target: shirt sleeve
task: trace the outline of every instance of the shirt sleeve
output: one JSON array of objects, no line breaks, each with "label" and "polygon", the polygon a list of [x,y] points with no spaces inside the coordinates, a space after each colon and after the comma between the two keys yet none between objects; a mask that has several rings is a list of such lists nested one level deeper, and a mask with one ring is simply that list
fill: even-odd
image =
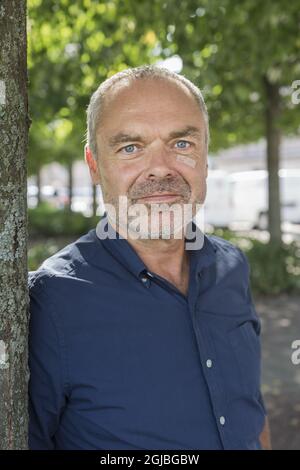
[{"label": "shirt sleeve", "polygon": [[[248,258],[242,250],[240,250],[240,251],[245,262],[247,267],[247,301],[251,306],[253,313],[253,315],[256,321],[256,331],[258,336],[260,341],[261,333],[261,321],[257,313],[252,294],[250,280],[251,267]],[[267,411],[263,395],[261,389],[259,392],[258,400],[262,408],[265,415],[267,416]]]},{"label": "shirt sleeve", "polygon": [[32,285],[29,289],[30,300],[29,313],[30,311],[29,327],[29,351],[28,362],[30,375],[29,382],[29,449],[34,450],[51,450],[55,449],[55,434],[58,428],[61,415],[66,404],[67,395],[66,390],[67,385],[64,378],[63,338],[55,317],[51,301],[47,294],[47,290],[43,282]]}]

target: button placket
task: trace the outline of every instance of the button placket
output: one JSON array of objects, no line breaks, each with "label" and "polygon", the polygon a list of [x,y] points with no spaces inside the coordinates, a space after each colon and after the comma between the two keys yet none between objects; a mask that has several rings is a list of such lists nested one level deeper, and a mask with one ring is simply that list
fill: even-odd
[{"label": "button placket", "polygon": [[219,383],[218,370],[216,364],[216,359],[215,352],[213,348],[213,342],[210,336],[208,328],[203,323],[202,325],[196,324],[196,330],[198,347],[201,355],[204,357],[202,364],[212,404],[214,416],[220,431],[220,435],[224,448],[226,448],[228,444],[226,434],[226,428],[225,424],[226,420],[223,414],[224,410],[224,396],[223,392],[219,387]]}]

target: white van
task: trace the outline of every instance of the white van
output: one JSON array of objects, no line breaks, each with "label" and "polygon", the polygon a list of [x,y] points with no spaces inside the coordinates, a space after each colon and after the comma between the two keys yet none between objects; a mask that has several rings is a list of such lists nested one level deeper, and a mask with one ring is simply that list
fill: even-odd
[{"label": "white van", "polygon": [[215,227],[228,227],[232,220],[232,214],[230,202],[230,184],[227,173],[221,170],[209,170],[208,172],[206,197],[204,205],[204,225],[211,225]]},{"label": "white van", "polygon": [[[227,227],[234,228],[237,226],[248,229],[256,227],[263,229],[267,229],[268,197],[268,172],[265,170],[261,170],[238,172],[230,174],[220,170],[210,170],[208,174],[207,183],[207,193],[204,210],[205,223],[210,224],[216,227]],[[283,222],[300,223],[300,169],[281,169],[279,172],[279,182],[280,186],[282,219]]]},{"label": "white van", "polygon": [[[250,228],[257,227],[261,229],[267,229],[268,199],[268,172],[264,170],[256,170],[258,171],[241,172],[233,173],[228,176],[230,188],[230,200],[232,223],[241,223],[246,225]],[[300,169],[281,169],[279,172],[279,177],[281,204],[281,210],[282,222],[300,223]]]}]

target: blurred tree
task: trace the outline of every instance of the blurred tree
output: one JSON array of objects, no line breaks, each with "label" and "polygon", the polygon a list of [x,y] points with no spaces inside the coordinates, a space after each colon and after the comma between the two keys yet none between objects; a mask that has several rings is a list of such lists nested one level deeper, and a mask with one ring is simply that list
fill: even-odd
[{"label": "blurred tree", "polygon": [[[72,185],[71,171],[72,163],[83,156],[83,147],[85,136],[86,109],[92,92],[110,75],[129,66],[135,66],[149,61],[148,52],[151,45],[142,33],[139,42],[135,33],[136,23],[133,15],[128,13],[127,1],[116,0],[112,1],[73,0],[29,0],[29,66],[30,88],[30,110],[33,122],[30,136],[29,159],[29,174],[36,174],[42,165],[51,161],[58,161],[67,167],[69,176],[69,186]],[[72,187],[68,191],[72,196]]]},{"label": "blurred tree", "polygon": [[0,449],[27,449],[27,380],[28,376],[27,359],[27,333],[28,329],[27,300],[27,228],[26,205],[26,160],[29,122],[27,100],[26,37],[26,0],[1,0],[0,7],[0,174],[0,397]]},{"label": "blurred tree", "polygon": [[[140,18],[146,17],[148,28],[152,28],[158,38],[154,49],[166,57],[177,53],[183,60],[183,73],[194,81],[205,93],[210,115],[212,141],[211,146],[213,151],[236,144],[255,141],[265,136],[267,145],[266,150],[269,179],[269,228],[272,242],[281,243],[281,226],[279,180],[278,175],[281,134],[299,134],[299,109],[291,102],[291,85],[300,75],[300,15],[299,2],[286,2],[282,0],[268,0],[261,2],[254,0],[246,0],[239,2],[232,0],[188,0],[180,3],[180,16],[178,12],[177,3],[173,0],[166,0],[162,3],[158,0],[150,2],[130,0],[131,10]],[[145,23],[137,21],[138,34],[145,28]]]}]

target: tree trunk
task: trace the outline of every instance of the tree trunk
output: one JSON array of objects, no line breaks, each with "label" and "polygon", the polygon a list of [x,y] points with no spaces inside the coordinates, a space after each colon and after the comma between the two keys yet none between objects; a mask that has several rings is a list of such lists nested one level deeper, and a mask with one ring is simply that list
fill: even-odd
[{"label": "tree trunk", "polygon": [[28,353],[27,349],[28,335],[27,249],[27,186],[26,161],[29,125],[27,95],[26,44],[26,0],[1,0],[0,9],[0,171],[0,450],[27,449],[27,438],[28,418],[27,405],[28,383]]},{"label": "tree trunk", "polygon": [[264,83],[266,95],[266,128],[267,150],[268,185],[268,223],[270,235],[270,242],[273,243],[280,244],[282,240],[281,227],[281,209],[280,186],[278,171],[279,171],[280,153],[280,130],[279,126],[280,108],[280,101],[279,86],[270,82],[266,76],[264,79]]},{"label": "tree trunk", "polygon": [[68,199],[67,208],[70,212],[72,210],[72,206],[73,190],[73,166],[72,162],[71,162],[67,164],[68,176]]}]

